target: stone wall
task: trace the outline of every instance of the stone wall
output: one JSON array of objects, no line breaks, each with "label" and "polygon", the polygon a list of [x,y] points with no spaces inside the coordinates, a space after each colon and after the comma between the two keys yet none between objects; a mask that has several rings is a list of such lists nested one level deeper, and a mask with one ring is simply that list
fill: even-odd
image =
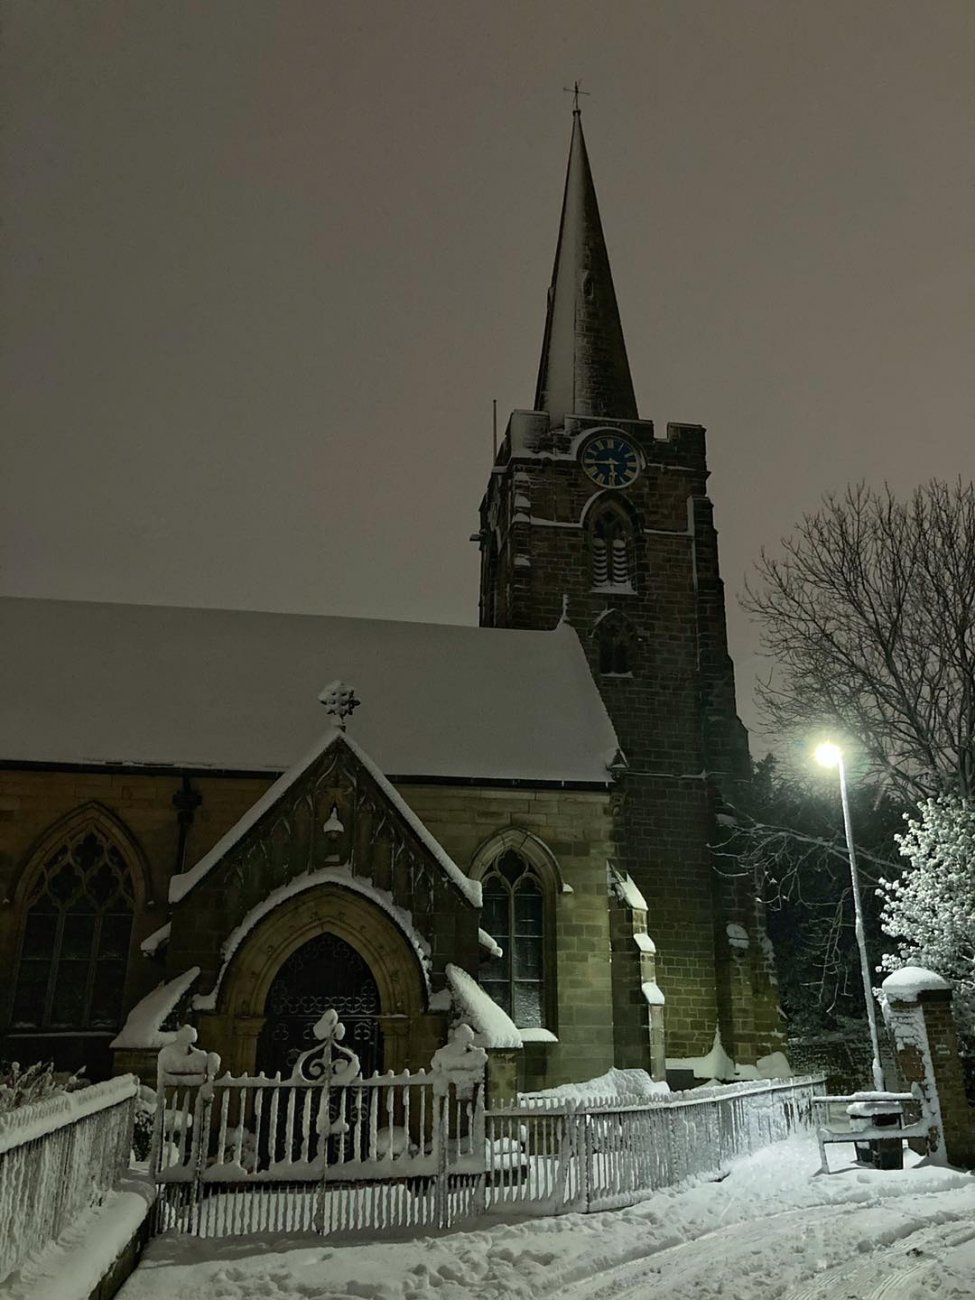
[{"label": "stone wall", "polygon": [[[559,878],[552,900],[556,1001],[554,1026],[559,1043],[533,1043],[520,1054],[523,1089],[598,1075],[614,1064],[606,862],[616,853],[609,791],[427,784],[401,786],[401,793],[462,869],[468,869],[478,851],[497,834],[513,828],[537,836],[556,862]],[[7,770],[0,773],[0,911],[0,984],[9,999],[18,958],[24,911],[22,896],[35,847],[63,821],[93,805],[117,828],[131,866],[145,880],[137,901],[124,1001],[127,1010],[164,978],[165,963],[142,955],[139,944],[168,919],[168,882],[176,861],[179,831],[173,797],[181,789],[183,773]],[[271,783],[272,777],[192,774],[192,786],[203,797],[189,829],[185,860],[191,866],[229,830]],[[217,887],[209,904],[188,911],[179,940],[187,963],[218,942],[227,925],[223,895]],[[89,1077],[104,1077],[111,1069],[107,1034],[99,1039],[65,1038],[42,1040],[37,1050],[46,1056],[60,1050],[65,1067],[88,1063]],[[456,954],[445,931],[433,944],[446,943],[441,960]],[[0,1035],[8,1024],[9,1000],[0,1009]]]},{"label": "stone wall", "polygon": [[[162,965],[143,956],[138,945],[168,919],[168,883],[176,861],[180,833],[173,798],[182,787],[182,773],[123,770],[51,770],[10,768],[0,771],[0,1052],[53,1058],[58,1068],[73,1069],[85,1063],[90,1078],[105,1078],[111,1067],[107,1046],[112,1034],[82,1039],[19,1039],[8,1043],[5,1037],[25,915],[26,892],[46,849],[56,841],[60,832],[81,824],[87,817],[115,838],[133,873],[136,905],[123,1004],[127,1010],[160,981]],[[186,861],[191,864],[227,832],[265,790],[274,777],[193,775],[191,782],[203,799],[186,836]]]},{"label": "stone wall", "polygon": [[[400,793],[462,869],[470,872],[480,854],[490,856],[492,846],[505,831],[524,832],[526,838],[535,837],[552,856],[558,874],[552,882],[551,910],[553,929],[548,950],[555,953],[555,1002],[550,1029],[560,1041],[526,1045],[522,1056],[522,1091],[597,1076],[614,1064],[607,865],[615,850],[609,792],[553,789],[462,787],[403,784]],[[509,838],[509,848],[518,842]]]}]

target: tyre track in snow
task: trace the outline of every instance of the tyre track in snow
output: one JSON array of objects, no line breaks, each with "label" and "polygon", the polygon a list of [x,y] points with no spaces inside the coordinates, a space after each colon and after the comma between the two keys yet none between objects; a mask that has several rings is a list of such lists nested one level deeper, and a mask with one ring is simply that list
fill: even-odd
[{"label": "tyre track in snow", "polygon": [[[870,1258],[861,1262],[848,1260],[818,1274],[807,1283],[785,1293],[781,1300],[833,1300],[838,1296],[853,1296],[863,1300],[907,1300],[921,1293],[914,1288],[919,1274],[935,1267],[943,1267],[943,1253],[975,1239],[975,1226],[959,1226],[960,1219],[954,1218],[948,1221],[920,1226],[907,1236],[887,1245],[880,1245]],[[944,1292],[944,1296],[961,1295],[975,1296],[975,1277],[967,1292]],[[878,1279],[878,1273],[886,1274]]]},{"label": "tyre track in snow", "polygon": [[[816,1246],[809,1250],[808,1268],[815,1273],[801,1280],[776,1276],[775,1251],[769,1249],[771,1240],[778,1239],[780,1257],[794,1268],[803,1268],[800,1253],[790,1249],[790,1243],[814,1234],[828,1238],[830,1228],[850,1219],[850,1205],[808,1207],[722,1228],[680,1244],[656,1250],[560,1288],[563,1300],[626,1300],[720,1296],[727,1300],[747,1297],[751,1300],[911,1300],[922,1294],[916,1288],[922,1272],[938,1267],[941,1254],[975,1239],[975,1228],[957,1214],[921,1222],[909,1211],[900,1234],[892,1241],[879,1239],[864,1257],[862,1241],[838,1232],[837,1243],[846,1255],[837,1263],[825,1268],[816,1258]],[[969,1286],[939,1291],[945,1300],[975,1300],[975,1280]]]},{"label": "tyre track in snow", "polygon": [[[674,1286],[683,1282],[698,1282],[703,1275],[726,1276],[730,1269],[739,1269],[742,1282],[758,1265],[770,1236],[785,1230],[790,1221],[800,1227],[814,1220],[818,1225],[849,1217],[849,1206],[842,1205],[786,1211],[760,1219],[734,1223],[675,1245],[651,1250],[637,1258],[561,1288],[560,1295],[566,1300],[622,1300],[645,1293],[647,1297],[672,1295]],[[758,1297],[753,1282],[746,1293]]]}]

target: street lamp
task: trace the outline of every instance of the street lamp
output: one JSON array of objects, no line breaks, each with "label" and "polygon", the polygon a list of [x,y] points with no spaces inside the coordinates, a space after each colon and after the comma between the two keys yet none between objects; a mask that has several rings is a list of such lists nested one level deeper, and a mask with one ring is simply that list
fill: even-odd
[{"label": "street lamp", "polygon": [[815,752],[815,758],[823,766],[838,769],[845,833],[849,859],[855,912],[855,928],[873,1056],[872,1069],[874,1088],[878,1091],[885,1091],[885,1083],[880,1058],[880,1049],[870,971],[866,948],[859,882],[843,755],[839,746],[831,742],[819,744]]}]

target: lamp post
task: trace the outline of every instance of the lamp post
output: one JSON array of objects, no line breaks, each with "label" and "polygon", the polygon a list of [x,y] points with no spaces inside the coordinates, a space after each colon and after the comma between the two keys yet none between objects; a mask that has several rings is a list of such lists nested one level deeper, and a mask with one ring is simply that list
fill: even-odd
[{"label": "lamp post", "polygon": [[815,752],[816,760],[824,766],[838,769],[845,832],[850,868],[855,914],[855,928],[873,1056],[872,1071],[874,1088],[878,1091],[885,1091],[885,1083],[881,1063],[878,1031],[865,938],[859,881],[843,755],[839,746],[829,741],[818,746]]}]

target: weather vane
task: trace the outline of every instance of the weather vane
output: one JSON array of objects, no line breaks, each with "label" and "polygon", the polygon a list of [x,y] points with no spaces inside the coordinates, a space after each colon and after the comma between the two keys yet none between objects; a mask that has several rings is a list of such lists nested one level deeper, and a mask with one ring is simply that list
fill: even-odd
[{"label": "weather vane", "polygon": [[563,88],[564,93],[573,93],[573,113],[580,113],[579,95],[588,95],[592,92],[588,92],[580,90],[580,81],[576,79],[572,88],[566,87]]}]

